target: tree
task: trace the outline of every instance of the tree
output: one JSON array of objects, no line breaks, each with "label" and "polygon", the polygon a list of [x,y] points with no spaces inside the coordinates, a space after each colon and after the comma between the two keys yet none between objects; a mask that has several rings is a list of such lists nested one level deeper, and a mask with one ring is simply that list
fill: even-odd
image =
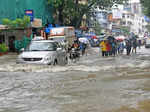
[{"label": "tree", "polygon": [[95,23],[94,31],[95,29],[95,34],[98,35],[102,34],[101,33],[101,29],[102,30],[101,26],[98,21]]},{"label": "tree", "polygon": [[130,33],[130,29],[127,27],[122,26],[121,28],[120,28],[123,34],[125,35],[129,35]]},{"label": "tree", "polygon": [[3,25],[6,25],[10,28],[25,28],[29,26],[30,24],[30,17],[26,16],[23,17],[25,18],[18,18],[15,20],[11,20],[7,18],[4,18],[2,21]]},{"label": "tree", "polygon": [[104,9],[112,7],[113,4],[116,3],[123,3],[123,1],[128,1],[126,0],[87,0],[87,3],[81,3],[81,0],[47,0],[49,5],[50,4],[53,7],[54,19],[57,20],[57,23],[60,22],[60,24],[65,25],[72,25],[76,27],[79,27],[82,20],[82,17],[86,14],[88,14],[93,7],[97,6],[101,9]]},{"label": "tree", "polygon": [[143,7],[144,11],[143,9],[144,14],[145,14],[150,17],[150,7],[149,3],[150,5],[150,0],[141,0],[142,6],[143,4]]}]

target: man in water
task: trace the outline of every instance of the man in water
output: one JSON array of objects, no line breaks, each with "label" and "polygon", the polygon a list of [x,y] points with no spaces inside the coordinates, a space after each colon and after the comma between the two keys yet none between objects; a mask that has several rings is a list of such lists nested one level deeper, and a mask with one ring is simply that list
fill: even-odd
[{"label": "man in water", "polygon": [[132,53],[135,52],[136,54],[137,43],[137,39],[134,39],[132,43],[132,48],[133,46]]},{"label": "man in water", "polygon": [[127,55],[130,55],[132,45],[130,40],[127,40],[126,43]]}]

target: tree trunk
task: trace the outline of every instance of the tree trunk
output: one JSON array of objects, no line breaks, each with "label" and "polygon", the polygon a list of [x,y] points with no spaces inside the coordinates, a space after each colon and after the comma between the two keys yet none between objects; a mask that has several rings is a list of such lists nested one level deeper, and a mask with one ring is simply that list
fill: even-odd
[{"label": "tree trunk", "polygon": [[84,13],[83,12],[77,20],[75,26],[77,28],[79,28],[81,24]]},{"label": "tree trunk", "polygon": [[59,24],[62,25],[64,25],[64,16],[63,15],[64,3],[66,1],[62,0],[62,4],[59,6],[58,11],[59,12],[58,15]]},{"label": "tree trunk", "polygon": [[76,0],[75,4],[76,4],[75,10],[78,11],[78,6],[79,0]]},{"label": "tree trunk", "polygon": [[82,19],[85,13],[86,15],[87,13],[93,5],[95,3],[93,2],[87,6],[81,13],[79,18],[76,19],[75,27],[78,28],[80,27],[82,20]]},{"label": "tree trunk", "polygon": [[63,9],[61,8],[59,8],[59,15],[58,13],[59,24],[62,25],[64,24],[63,13]]}]

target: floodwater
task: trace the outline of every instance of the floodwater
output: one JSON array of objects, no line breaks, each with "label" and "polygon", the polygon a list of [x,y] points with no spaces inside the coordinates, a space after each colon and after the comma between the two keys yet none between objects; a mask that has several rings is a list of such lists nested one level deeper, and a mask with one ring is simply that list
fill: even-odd
[{"label": "floodwater", "polygon": [[65,66],[30,65],[22,64],[15,64],[16,54],[7,55],[0,57],[0,112],[150,112],[150,53],[150,49],[143,48],[138,50],[137,54],[131,54],[131,56],[126,56],[125,54],[114,57],[103,58],[101,57],[97,48],[93,48],[89,50],[89,51],[87,56],[83,56],[77,63],[73,63],[69,62],[69,64]]}]

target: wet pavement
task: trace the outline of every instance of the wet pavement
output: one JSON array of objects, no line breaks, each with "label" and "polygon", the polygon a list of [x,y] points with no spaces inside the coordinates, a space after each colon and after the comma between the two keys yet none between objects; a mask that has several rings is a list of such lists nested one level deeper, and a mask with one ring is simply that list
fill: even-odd
[{"label": "wet pavement", "polygon": [[150,108],[150,49],[141,48],[137,50],[137,54],[131,54],[131,56],[126,56],[125,54],[113,57],[102,58],[99,53],[99,48],[93,48],[88,51],[88,55],[81,58],[79,62],[75,63],[69,62],[69,64],[65,66],[30,65],[22,64],[16,64],[15,62],[17,55],[15,54],[11,54],[0,57],[0,103],[0,112],[149,112]]}]

